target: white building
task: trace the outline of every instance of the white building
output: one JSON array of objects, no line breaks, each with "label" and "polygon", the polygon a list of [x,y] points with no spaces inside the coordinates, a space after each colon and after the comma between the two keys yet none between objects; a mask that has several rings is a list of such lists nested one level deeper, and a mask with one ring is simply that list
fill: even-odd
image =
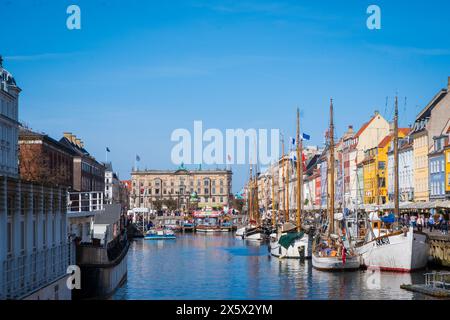
[{"label": "white building", "polygon": [[67,276],[66,272],[69,265],[75,264],[66,231],[66,190],[61,188],[50,188],[39,185],[23,182],[15,178],[0,176],[0,183],[0,299],[65,300],[71,300],[71,293],[66,284]]},{"label": "white building", "polygon": [[21,90],[17,85],[12,75],[8,71],[3,68],[3,61],[0,55],[0,175],[11,177],[18,177],[18,134],[19,130],[18,113],[18,104],[19,94]]},{"label": "white building", "polygon": [[105,163],[105,203],[109,204],[118,203],[120,202],[120,181],[117,174],[113,171],[112,164],[110,163]]},{"label": "white building", "polygon": [[[400,201],[414,201],[414,160],[412,139],[408,136],[399,140],[399,166],[398,170],[399,174],[399,191]],[[389,201],[393,203],[394,197],[394,164],[393,143],[391,143],[389,152],[388,153],[388,191]]]},{"label": "white building", "polygon": [[18,117],[18,101],[20,90],[11,74],[4,70],[0,56],[0,132],[1,136],[0,145],[1,154],[0,159],[0,299],[71,299],[71,293],[66,284],[67,276],[67,268],[73,261],[68,238],[66,222],[66,189],[49,187],[20,181],[18,177],[18,132],[19,128]]}]

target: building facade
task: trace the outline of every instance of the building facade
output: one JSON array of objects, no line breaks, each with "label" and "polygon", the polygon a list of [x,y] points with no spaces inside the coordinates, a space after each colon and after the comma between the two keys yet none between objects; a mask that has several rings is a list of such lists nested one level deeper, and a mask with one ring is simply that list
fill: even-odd
[{"label": "building facade", "polygon": [[200,208],[206,207],[221,208],[230,205],[232,190],[232,172],[228,170],[188,170],[182,166],[176,170],[155,170],[133,171],[131,174],[132,187],[131,196],[131,208],[142,207],[153,209],[158,201],[177,201],[176,207],[181,210],[187,210],[194,204],[190,202],[190,197],[194,192],[200,201],[194,205]]},{"label": "building facade", "polygon": [[71,300],[71,293],[66,284],[67,278],[67,267],[74,263],[73,256],[67,230],[67,206],[66,189],[54,186],[47,186],[19,180],[18,168],[19,158],[17,153],[19,140],[18,136],[19,126],[17,121],[18,109],[18,95],[20,91],[11,75],[3,69],[1,56],[0,59],[1,88],[0,93],[1,108],[0,125],[2,134],[0,188],[0,299]]},{"label": "building facade", "polygon": [[16,84],[14,77],[7,70],[3,68],[3,60],[0,55],[0,175],[12,177],[18,177],[18,136],[19,132],[18,111],[18,102],[21,89]]},{"label": "building facade", "polygon": [[73,161],[73,174],[72,191],[79,192],[105,192],[105,168],[103,164],[99,162],[92,156],[89,153],[84,147],[84,143],[72,133],[66,132],[60,142],[72,151]]},{"label": "building facade", "polygon": [[[399,201],[404,202],[408,201],[410,202],[414,200],[414,167],[413,146],[409,135],[402,139],[399,140],[399,165],[398,169],[399,175]],[[394,161],[393,144],[391,143],[389,152],[388,153],[388,190],[389,202],[394,202]]]},{"label": "building facade", "polygon": [[443,128],[450,117],[450,96],[448,92],[450,89],[450,76],[448,79],[448,87],[439,91],[422,111],[418,115],[412,128],[411,135],[413,139],[414,171],[414,200],[422,202],[429,200],[430,187],[429,186],[429,171],[428,154],[433,145],[433,137],[440,135]]},{"label": "building facade", "polygon": [[19,133],[19,171],[21,179],[38,183],[62,186],[71,189],[73,180],[73,162],[72,151],[64,145],[53,139],[47,135],[31,131],[31,130],[21,127]]},{"label": "building facade", "polygon": [[114,172],[112,167],[112,163],[109,162],[104,164],[105,168],[105,203],[110,204],[116,203],[120,203],[120,193],[121,183],[116,172]]}]

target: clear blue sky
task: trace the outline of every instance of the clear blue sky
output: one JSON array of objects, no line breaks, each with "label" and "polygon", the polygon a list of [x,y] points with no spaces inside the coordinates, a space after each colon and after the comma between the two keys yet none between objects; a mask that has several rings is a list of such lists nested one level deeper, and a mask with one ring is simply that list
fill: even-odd
[{"label": "clear blue sky", "polygon": [[[1,33],[0,52],[5,58],[5,67],[12,72],[21,88],[20,118],[34,129],[58,138],[67,130],[83,138],[88,150],[102,162],[105,157],[105,146],[111,148],[109,158],[122,179],[128,178],[137,153],[141,158],[140,167],[155,168],[174,168],[169,159],[171,148],[170,133],[177,128],[192,128],[194,120],[202,120],[206,128],[280,128],[287,136],[295,133],[295,107],[301,106],[304,130],[312,136],[311,144],[323,144],[323,132],[327,128],[329,97],[335,98],[336,122],[338,137],[352,123],[357,130],[377,108],[387,118],[392,118],[392,97],[386,109],[386,96],[407,96],[407,104],[400,98],[401,125],[405,126],[411,123],[418,112],[445,85],[450,74],[450,29],[448,21],[449,1],[213,1],[70,0],[12,1],[0,0]],[[69,31],[66,27],[66,7],[71,4],[80,5],[82,12],[82,31]],[[382,30],[371,31],[366,28],[366,8],[374,2],[382,9]],[[247,177],[248,166],[235,166],[233,190],[238,191]]]}]

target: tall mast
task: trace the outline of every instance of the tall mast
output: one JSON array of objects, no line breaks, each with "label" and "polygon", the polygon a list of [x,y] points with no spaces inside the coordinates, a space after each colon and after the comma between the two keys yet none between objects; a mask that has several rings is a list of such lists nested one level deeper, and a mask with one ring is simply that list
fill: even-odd
[{"label": "tall mast", "polygon": [[396,95],[395,102],[394,127],[394,135],[393,139],[394,147],[394,213],[397,218],[399,217],[399,176],[398,172],[399,168],[398,143],[398,98]]},{"label": "tall mast", "polygon": [[252,166],[250,163],[250,174],[248,188],[248,209],[250,217],[250,221],[253,220],[253,214],[252,191],[252,185],[253,181],[252,176]]},{"label": "tall mast", "polygon": [[290,196],[289,191],[289,174],[290,176],[289,165],[290,161],[289,158],[289,154],[286,168],[286,201],[285,222],[289,222],[290,221],[289,214],[289,200]]},{"label": "tall mast", "polygon": [[284,144],[284,138],[282,135],[282,161],[282,175],[283,193],[283,203],[285,219],[287,215],[286,212],[286,197],[285,178],[285,167],[284,156],[285,158],[284,149],[285,151]]},{"label": "tall mast", "polygon": [[275,173],[273,169],[272,176],[272,226],[274,227],[276,226],[275,211]]},{"label": "tall mast", "polygon": [[254,210],[255,212],[255,219],[258,226],[260,223],[259,204],[259,200],[258,189],[259,191],[258,184],[258,174],[256,171],[254,180],[255,186],[255,198],[254,196],[255,202]]},{"label": "tall mast", "polygon": [[297,218],[297,231],[299,232],[301,229],[301,220],[302,204],[303,182],[303,165],[302,160],[303,148],[302,141],[300,138],[300,119],[299,110],[297,107],[297,171]]},{"label": "tall mast", "polygon": [[335,203],[334,195],[335,191],[334,178],[334,166],[335,162],[334,149],[334,133],[333,110],[333,99],[331,99],[330,108],[330,134],[329,138],[330,140],[329,144],[330,150],[330,161],[329,165],[330,175],[330,181],[329,186],[330,190],[329,195],[330,193],[329,222],[330,223],[329,232],[330,234],[334,233],[334,201]]}]

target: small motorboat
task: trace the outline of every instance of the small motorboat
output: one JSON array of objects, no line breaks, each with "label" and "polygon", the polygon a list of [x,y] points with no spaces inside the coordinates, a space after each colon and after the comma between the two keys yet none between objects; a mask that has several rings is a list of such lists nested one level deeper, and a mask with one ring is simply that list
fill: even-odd
[{"label": "small motorboat", "polygon": [[194,232],[195,230],[195,224],[193,220],[187,220],[183,222],[182,228],[183,232]]},{"label": "small motorboat", "polygon": [[232,223],[228,221],[224,221],[224,223],[223,221],[220,227],[220,231],[223,232],[231,232],[233,227]]},{"label": "small motorboat", "polygon": [[147,231],[144,237],[145,240],[169,240],[176,239],[175,232],[169,229],[152,229],[148,231]]}]

